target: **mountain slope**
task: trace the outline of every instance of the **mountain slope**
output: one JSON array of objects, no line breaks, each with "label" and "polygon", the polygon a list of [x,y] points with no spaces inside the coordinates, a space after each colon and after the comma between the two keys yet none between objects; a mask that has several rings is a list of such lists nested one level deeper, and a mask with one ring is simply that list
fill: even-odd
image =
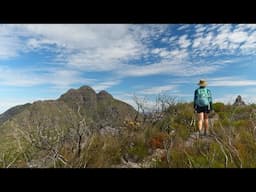
[{"label": "mountain slope", "polygon": [[0,116],[0,150],[5,151],[9,151],[17,148],[17,135],[21,136],[33,142],[30,137],[37,138],[39,143],[43,146],[45,145],[42,140],[47,137],[48,138],[47,142],[60,142],[60,138],[65,141],[69,140],[72,142],[82,135],[83,136],[91,129],[96,131],[106,127],[111,127],[119,130],[122,127],[124,120],[133,120],[137,112],[133,107],[121,101],[117,100],[104,90],[97,94],[91,87],[83,86],[78,89],[72,89],[61,95],[59,99],[55,100],[37,101],[31,104],[16,106],[8,110]]},{"label": "mountain slope", "polygon": [[77,118],[85,118],[90,121],[94,123],[101,124],[109,124],[113,126],[120,126],[125,119],[134,119],[136,113],[135,109],[131,106],[123,102],[113,98],[110,94],[105,91],[102,91],[97,94],[91,87],[87,86],[83,86],[78,89],[71,89],[64,94],[60,96],[60,98],[56,100],[48,101],[38,101],[31,104],[27,104],[13,107],[4,113],[0,115],[0,125],[9,120],[19,122],[20,125],[25,121],[30,124],[39,121],[43,124],[49,123],[47,126],[56,126],[64,124],[62,123],[69,124],[62,118],[72,111],[73,115]]}]

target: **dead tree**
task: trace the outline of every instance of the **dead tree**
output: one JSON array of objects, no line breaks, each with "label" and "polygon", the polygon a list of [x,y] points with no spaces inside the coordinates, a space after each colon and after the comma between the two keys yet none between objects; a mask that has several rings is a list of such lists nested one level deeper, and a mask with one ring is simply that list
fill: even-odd
[{"label": "dead tree", "polygon": [[147,118],[146,109],[146,105],[147,101],[146,97],[140,98],[134,94],[133,99],[137,107],[137,111],[134,121],[137,122],[140,114],[140,110],[143,116],[143,124],[144,124]]}]

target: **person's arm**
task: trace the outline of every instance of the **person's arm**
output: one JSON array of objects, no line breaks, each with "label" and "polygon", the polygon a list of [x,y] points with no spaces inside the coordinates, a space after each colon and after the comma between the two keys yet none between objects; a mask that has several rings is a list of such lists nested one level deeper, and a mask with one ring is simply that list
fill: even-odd
[{"label": "person's arm", "polygon": [[195,111],[197,107],[196,104],[197,94],[197,90],[195,90],[194,95],[194,109]]},{"label": "person's arm", "polygon": [[210,111],[213,111],[213,106],[211,101],[210,104]]},{"label": "person's arm", "polygon": [[212,95],[210,90],[208,90],[209,92],[209,97],[210,109],[212,112],[213,108],[213,104]]}]

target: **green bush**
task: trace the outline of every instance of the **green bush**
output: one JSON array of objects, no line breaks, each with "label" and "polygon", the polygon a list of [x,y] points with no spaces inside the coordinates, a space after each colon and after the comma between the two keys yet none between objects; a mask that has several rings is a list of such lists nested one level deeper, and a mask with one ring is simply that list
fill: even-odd
[{"label": "green bush", "polygon": [[139,143],[135,145],[128,149],[128,155],[130,156],[134,156],[132,157],[136,156],[138,161],[142,160],[144,158],[148,155],[148,148],[145,144],[141,143]]},{"label": "green bush", "polygon": [[213,104],[213,107],[214,111],[218,113],[218,112],[222,112],[225,111],[225,104],[220,102],[217,102]]}]

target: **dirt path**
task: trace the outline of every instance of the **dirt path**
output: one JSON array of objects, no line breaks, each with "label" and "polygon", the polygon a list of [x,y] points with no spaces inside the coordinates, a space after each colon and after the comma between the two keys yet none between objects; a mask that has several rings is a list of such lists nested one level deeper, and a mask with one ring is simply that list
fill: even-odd
[{"label": "dirt path", "polygon": [[200,138],[198,132],[193,132],[189,137],[185,143],[185,146],[188,147],[192,147],[196,142],[200,140],[200,141],[207,142],[211,142],[215,140],[215,136],[214,135],[204,136],[200,136]]}]

